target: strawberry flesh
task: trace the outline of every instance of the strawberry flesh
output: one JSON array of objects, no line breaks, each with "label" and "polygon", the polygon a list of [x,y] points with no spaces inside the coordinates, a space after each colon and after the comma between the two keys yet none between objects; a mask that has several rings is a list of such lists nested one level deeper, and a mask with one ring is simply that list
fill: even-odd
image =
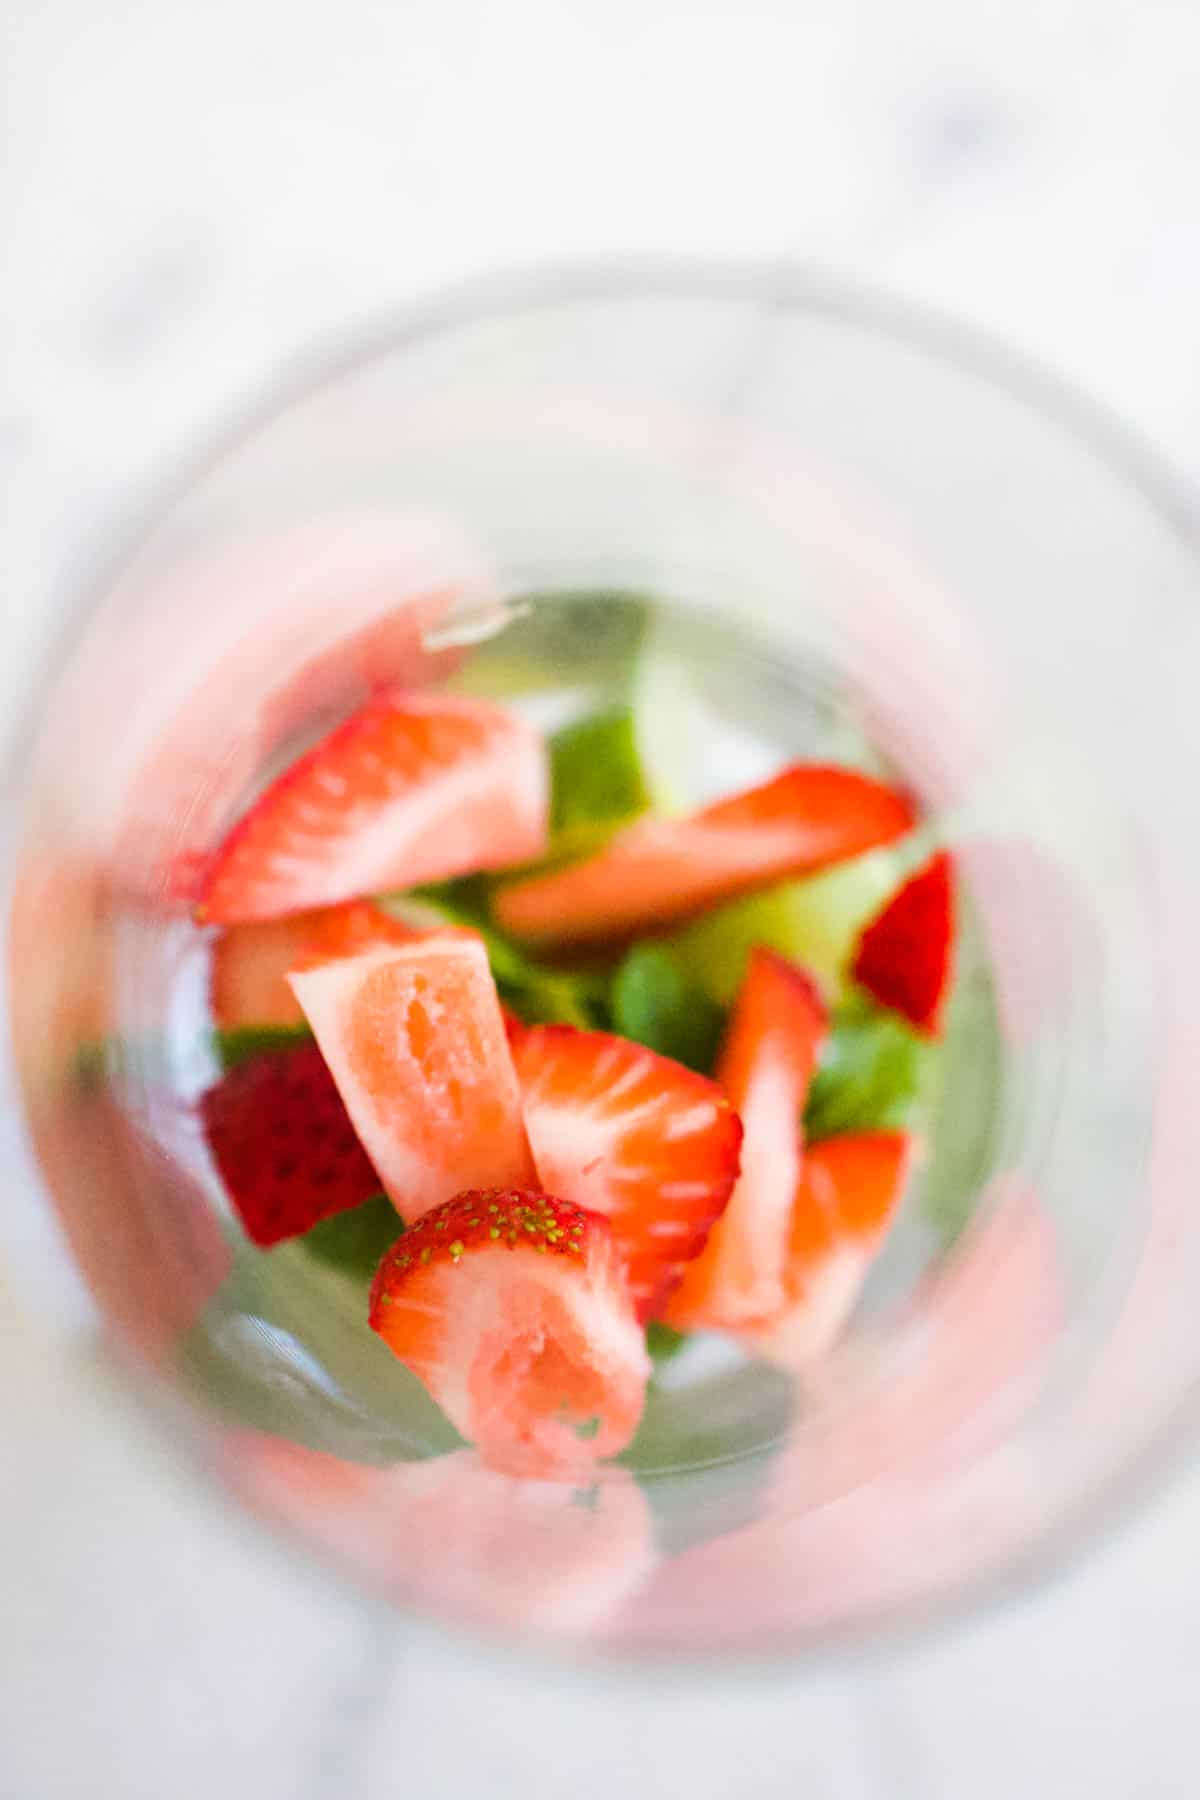
[{"label": "strawberry flesh", "polygon": [[408,1223],[468,1186],[537,1186],[505,1024],[483,943],[470,933],[378,948],[294,974],[290,979],[355,1127],[397,1209]]},{"label": "strawberry flesh", "polygon": [[827,1028],[826,1012],[815,985],[800,968],[761,946],[752,952],[721,1054],[716,1076],[741,1116],[744,1129],[741,1172],[728,1205],[699,1257],[688,1268],[662,1316],[677,1330],[708,1326],[735,1330],[774,1314],[782,1303],[789,1217],[800,1172],[799,1121]]},{"label": "strawberry flesh", "polygon": [[870,1263],[881,1245],[903,1193],[911,1163],[912,1139],[897,1132],[862,1132],[830,1137],[806,1149],[792,1209],[783,1301],[774,1316],[746,1334],[747,1340],[762,1354],[788,1368],[801,1369],[823,1354],[840,1334],[858,1296]]},{"label": "strawberry flesh", "polygon": [[551,1025],[530,1027],[515,1037],[513,1051],[534,1160],[544,1187],[610,1219],[616,1248],[623,1260],[639,1317],[649,1318],[677,1284],[688,1262],[702,1250],[711,1228],[723,1212],[738,1174],[741,1123],[719,1085],[644,1047],[608,1034]]},{"label": "strawberry flesh", "polygon": [[230,923],[282,917],[393,888],[407,887],[536,858],[545,847],[548,809],[547,759],[541,735],[517,716],[480,700],[385,689],[282,773],[227,835],[201,879],[196,914],[205,923]]},{"label": "strawberry flesh", "polygon": [[918,1030],[932,1037],[940,1034],[951,977],[955,930],[952,862],[947,852],[939,852],[904,884],[864,930],[860,938],[853,966],[854,979],[879,1003],[900,1013]]},{"label": "strawberry flesh", "polygon": [[422,934],[368,901],[355,902],[276,920],[251,922],[223,929],[213,947],[210,978],[211,1009],[216,1027],[224,1032],[249,1027],[290,1027],[304,1025],[304,1014],[286,978],[299,967],[344,957],[381,944],[411,942]]},{"label": "strawberry flesh", "polygon": [[560,942],[583,942],[619,938],[664,926],[753,889],[829,866],[892,841],[912,827],[915,813],[907,796],[853,770],[797,763],[760,786],[721,801],[683,819],[646,818],[617,834],[604,848],[585,861],[517,882],[496,894],[495,911],[500,926],[518,936]]},{"label": "strawberry flesh", "polygon": [[640,1418],[650,1363],[607,1221],[538,1190],[487,1189],[459,1195],[426,1214],[381,1263],[371,1291],[370,1325],[426,1387],[454,1424],[494,1469],[532,1477],[580,1480],[598,1458],[617,1454],[628,1445]]},{"label": "strawberry flesh", "polygon": [[251,1240],[264,1247],[301,1234],[325,1218],[357,1206],[380,1190],[380,1180],[356,1135],[331,1076],[314,1042],[263,1053],[231,1070],[202,1096],[200,1108],[206,1139],[229,1196]]}]

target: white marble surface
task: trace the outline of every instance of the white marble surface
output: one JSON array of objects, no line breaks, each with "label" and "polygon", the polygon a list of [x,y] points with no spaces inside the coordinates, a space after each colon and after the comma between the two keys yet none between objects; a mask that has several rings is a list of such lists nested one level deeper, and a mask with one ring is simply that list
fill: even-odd
[{"label": "white marble surface", "polygon": [[[222,418],[255,380],[306,345],[453,276],[548,255],[637,248],[792,253],[951,308],[1071,373],[1122,412],[1190,479],[1200,475],[1200,206],[1200,16],[1192,0],[866,0],[832,5],[715,0],[340,0],[105,0],[9,0],[0,19],[0,174],[6,275],[0,286],[3,663],[10,686],[53,598],[140,483]],[[151,1795],[358,1800],[399,1791],[431,1796],[802,1793],[842,1800],[1007,1800],[1010,1795],[1187,1800],[1200,1790],[1200,1754],[1191,1725],[1200,1633],[1200,1479],[1184,1480],[1080,1570],[1050,1589],[916,1650],[792,1679],[652,1691],[541,1680],[376,1616],[317,1583],[190,1487],[139,1424],[111,1413],[103,1378],[67,1360],[0,1287],[0,1800],[148,1800]]]}]

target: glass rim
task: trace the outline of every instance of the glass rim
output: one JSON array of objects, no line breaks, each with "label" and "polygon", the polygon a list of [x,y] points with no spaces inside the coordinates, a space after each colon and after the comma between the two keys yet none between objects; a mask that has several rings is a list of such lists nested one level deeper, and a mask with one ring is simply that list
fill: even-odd
[{"label": "glass rim", "polygon": [[[1140,498],[1163,531],[1200,567],[1200,506],[1187,479],[1119,413],[1046,363],[948,312],[792,259],[633,255],[532,264],[460,279],[339,330],[286,358],[233,404],[225,420],[115,514],[82,559],[82,570],[49,594],[52,623],[28,667],[23,701],[1,772],[11,799],[44,693],[71,640],[110,584],[176,503],[245,444],[304,399],[406,349],[520,313],[635,301],[716,302],[772,316],[809,315],[911,351],[1013,399]],[[618,1680],[647,1666],[685,1678],[714,1670],[757,1678],[901,1654],[961,1624],[987,1617],[1018,1595],[1039,1595],[1127,1526],[1185,1470],[1200,1435],[1200,1397],[1184,1389],[1105,1477],[1074,1498],[1029,1544],[1007,1552],[1001,1565],[819,1635],[771,1632],[758,1643],[691,1649],[642,1643],[523,1638],[441,1614],[422,1601],[388,1601],[387,1611],[400,1622],[540,1668]],[[253,1525],[305,1566],[370,1601],[369,1592],[347,1567],[305,1550],[302,1540],[256,1516]],[[159,1404],[168,1393],[155,1381],[132,1380],[125,1390],[170,1429]],[[202,1431],[195,1431],[181,1458],[202,1473]]]}]

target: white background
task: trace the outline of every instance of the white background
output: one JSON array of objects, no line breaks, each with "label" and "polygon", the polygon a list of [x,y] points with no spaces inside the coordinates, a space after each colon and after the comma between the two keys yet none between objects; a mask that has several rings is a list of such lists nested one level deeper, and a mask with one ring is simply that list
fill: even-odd
[{"label": "white background", "polygon": [[[452,277],[542,257],[631,249],[788,253],[936,303],[1002,333],[1110,401],[1192,481],[1200,472],[1200,8],[1182,0],[514,0],[8,0],[0,14],[3,279],[0,283],[0,584],[5,681],[18,682],[23,644],[129,496],[295,352]],[[1056,1588],[916,1650],[781,1681],[591,1687],[492,1662],[362,1610],[323,1587],[194,1492],[139,1427],[111,1417],[101,1375],[65,1363],[0,1287],[0,1800],[360,1799],[370,1796],[812,1795],[818,1800],[1191,1799],[1200,1789],[1200,1751],[1191,1728],[1200,1658],[1200,1483],[1194,1475]]]}]

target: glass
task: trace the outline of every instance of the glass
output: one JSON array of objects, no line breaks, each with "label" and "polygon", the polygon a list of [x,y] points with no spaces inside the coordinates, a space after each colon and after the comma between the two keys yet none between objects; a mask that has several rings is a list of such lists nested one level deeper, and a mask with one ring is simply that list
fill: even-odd
[{"label": "glass", "polygon": [[[67,620],[12,764],[19,821],[11,856],[9,1000],[16,1071],[44,1192],[136,1389],[229,1490],[376,1591],[466,1624],[623,1653],[794,1650],[924,1619],[1070,1547],[1180,1444],[1199,1369],[1200,1234],[1189,1198],[1200,1128],[1188,1081],[1200,1050],[1200,996],[1186,928],[1200,898],[1195,802],[1196,561],[1171,485],[1098,414],[1001,354],[920,317],[784,273],[683,270],[550,279],[470,294],[350,352],[257,415],[175,489]],[[230,1225],[190,1104],[211,1072],[197,1029],[207,955],[178,880],[271,771],[381,679],[454,680],[499,693],[520,645],[519,690],[532,705],[564,686],[614,692],[630,613],[649,595],[665,684],[648,721],[672,751],[671,667],[699,686],[729,735],[673,745],[684,774],[736,786],[726,749],[747,732],[777,756],[835,749],[851,725],[904,776],[963,870],[970,916],[946,1085],[921,1187],[846,1339],[804,1389],[760,1366],[695,1363],[662,1370],[636,1452],[584,1494],[487,1472],[366,1329],[352,1289],[293,1250],[256,1254]]]}]

